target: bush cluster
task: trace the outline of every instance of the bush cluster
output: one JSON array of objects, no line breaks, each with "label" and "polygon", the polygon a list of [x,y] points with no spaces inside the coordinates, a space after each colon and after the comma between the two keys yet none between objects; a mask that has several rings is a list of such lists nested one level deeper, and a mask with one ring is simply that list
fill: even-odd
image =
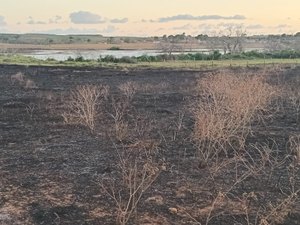
[{"label": "bush cluster", "polygon": [[[226,53],[228,54],[222,54],[217,50],[210,53],[203,53],[197,52],[199,53],[173,54],[162,54],[154,56],[144,55],[137,57],[124,56],[120,58],[111,55],[103,56],[105,57],[100,56],[97,60],[98,62],[115,63],[127,63],[150,62],[161,62],[174,60],[185,61],[191,60],[196,61],[207,60],[205,61],[212,60],[221,60],[228,59],[226,60],[235,59],[245,59],[249,60],[260,59],[291,59],[300,58],[300,51],[287,50],[268,52],[251,51],[234,54]],[[81,55],[75,58],[69,57],[66,61],[84,62],[88,62],[92,60],[85,59]]]}]

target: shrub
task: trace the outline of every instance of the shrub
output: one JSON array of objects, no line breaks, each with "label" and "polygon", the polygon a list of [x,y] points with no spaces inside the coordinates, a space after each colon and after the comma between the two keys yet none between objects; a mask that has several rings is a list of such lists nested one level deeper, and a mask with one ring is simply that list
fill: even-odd
[{"label": "shrub", "polygon": [[34,81],[30,79],[27,79],[23,73],[19,72],[11,76],[11,82],[12,84],[16,84],[26,89],[32,89],[37,87]]},{"label": "shrub", "polygon": [[66,111],[62,115],[66,123],[75,124],[81,124],[88,127],[93,133],[95,127],[95,123],[98,111],[99,100],[106,98],[108,94],[108,87],[101,85],[97,86],[93,85],[84,85],[82,86],[78,86],[73,90],[71,91],[69,99],[66,103]]},{"label": "shrub", "polygon": [[12,75],[10,79],[11,79],[11,83],[13,84],[17,83],[19,85],[23,85],[25,82],[25,77],[23,73],[19,72],[17,73],[13,75]]},{"label": "shrub", "polygon": [[74,61],[74,60],[70,55],[67,59],[67,61]]},{"label": "shrub", "polygon": [[300,135],[291,135],[289,139],[290,151],[294,156],[297,163],[298,164],[300,165]]},{"label": "shrub", "polygon": [[118,86],[118,87],[121,91],[126,97],[127,100],[131,100],[136,92],[138,88],[138,85],[134,82],[129,81],[124,83],[123,83]]},{"label": "shrub", "polygon": [[124,56],[119,59],[116,61],[123,63],[136,63],[137,61],[135,57]]},{"label": "shrub", "polygon": [[113,63],[117,62],[117,60],[114,56],[110,55],[106,55],[105,57],[100,57],[99,60],[101,62],[115,62]]},{"label": "shrub", "polygon": [[83,57],[84,56],[77,56],[75,59],[76,62],[84,62],[85,61]]},{"label": "shrub", "polygon": [[36,85],[35,82],[30,79],[27,79],[25,82],[25,86],[24,84],[25,89],[33,89],[38,87]]},{"label": "shrub", "polygon": [[108,50],[121,50],[120,47],[115,46],[111,46],[113,47],[108,48]]},{"label": "shrub", "polygon": [[202,160],[206,161],[222,152],[227,155],[229,147],[234,150],[243,147],[245,138],[250,130],[250,122],[260,116],[259,112],[266,110],[271,99],[275,93],[275,88],[266,83],[264,76],[239,76],[222,73],[202,79],[198,81],[199,99],[194,108],[195,123],[194,132],[194,138],[198,146],[198,155]]},{"label": "shrub", "polygon": [[[157,151],[155,145],[142,145],[138,144],[136,145],[126,146],[124,145],[117,149],[119,159],[117,163],[117,171],[113,175],[117,177],[104,177],[102,183],[101,182],[102,189],[114,202],[117,210],[116,220],[117,224],[122,225],[128,224],[131,218],[137,216],[137,211],[142,198],[158,177],[162,169],[161,163],[159,161]],[[117,180],[118,185],[115,184]]]}]

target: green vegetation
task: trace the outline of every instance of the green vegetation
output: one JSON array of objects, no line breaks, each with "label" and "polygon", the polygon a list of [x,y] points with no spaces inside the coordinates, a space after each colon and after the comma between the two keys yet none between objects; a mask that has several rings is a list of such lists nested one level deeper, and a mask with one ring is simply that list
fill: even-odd
[{"label": "green vegetation", "polygon": [[121,50],[120,47],[114,46],[108,49],[109,50]]},{"label": "green vegetation", "polygon": [[300,58],[300,51],[288,50],[281,50],[283,51],[266,52],[262,52],[254,51],[244,52],[237,54],[224,54],[222,55],[219,51],[215,51],[211,53],[208,54],[204,53],[193,53],[173,55],[163,54],[165,55],[152,56],[148,56],[146,55],[134,58],[139,62],[157,62],[171,60],[190,60],[194,61],[211,60],[222,60],[227,59],[225,60],[238,59],[252,60],[259,59],[295,59]]},{"label": "green vegetation", "polygon": [[74,58],[69,57],[66,61],[60,61],[50,58],[44,60],[40,60],[30,57],[20,55],[4,54],[0,55],[0,64],[16,64],[27,65],[66,66],[82,66],[103,67],[101,66],[110,67],[110,66],[117,67],[149,67],[188,68],[215,67],[237,67],[277,64],[300,64],[300,51],[289,51],[287,50],[283,51],[264,53],[254,51],[248,52],[244,52],[240,54],[227,54],[223,55],[216,51],[210,54],[199,53],[191,54],[185,54],[171,55],[165,54],[154,56],[145,55],[138,57],[132,57],[126,56],[119,58],[109,55],[104,57],[100,57],[96,60],[85,59],[81,56]]},{"label": "green vegetation", "polygon": [[263,59],[269,61],[273,59],[296,59],[300,58],[300,51],[286,50],[282,50],[284,51],[264,52],[252,51],[248,52],[244,52],[237,54],[221,54],[218,50],[208,54],[199,52],[201,53],[175,54],[164,54],[153,56],[144,55],[137,57],[130,57],[126,56],[119,58],[109,55],[104,57],[100,57],[97,62],[124,63],[130,63],[151,62],[155,62],[178,61],[210,61],[215,60],[213,61],[226,60],[259,60]]}]

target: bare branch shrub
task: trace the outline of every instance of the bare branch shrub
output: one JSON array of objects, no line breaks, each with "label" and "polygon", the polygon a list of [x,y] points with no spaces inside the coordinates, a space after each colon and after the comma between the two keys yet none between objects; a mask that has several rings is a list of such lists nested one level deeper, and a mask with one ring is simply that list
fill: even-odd
[{"label": "bare branch shrub", "polygon": [[161,82],[157,84],[149,83],[143,83],[139,85],[138,90],[146,93],[159,93],[167,91],[170,87],[170,84],[164,81]]},{"label": "bare branch shrub", "polygon": [[129,81],[124,83],[123,83],[118,86],[118,87],[125,96],[126,96],[127,100],[131,100],[136,92],[138,88],[137,84],[134,82]]},{"label": "bare branch shrub", "polygon": [[293,154],[295,158],[297,163],[300,165],[300,135],[293,135],[289,137],[289,144],[291,153]]},{"label": "bare branch shrub", "polygon": [[179,133],[183,128],[183,124],[184,114],[183,112],[179,112],[178,115],[177,121],[174,122],[175,128],[174,132],[173,130],[172,140],[175,141]]},{"label": "bare branch shrub", "polygon": [[291,211],[291,208],[297,199],[297,193],[293,193],[276,205],[272,205],[271,202],[268,206],[268,209],[266,215],[261,218],[259,225],[267,225],[280,224],[284,222],[284,220],[288,215]]},{"label": "bare branch shrub", "polygon": [[[246,180],[251,177],[257,181],[265,181],[270,172],[275,169],[282,170],[286,165],[289,160],[285,157],[279,156],[276,152],[276,142],[271,148],[269,143],[255,144],[247,151],[239,152],[232,158],[226,159],[224,164],[216,163],[219,169],[211,172],[217,172],[219,176],[230,171],[235,173],[235,179],[227,177],[226,185],[219,183],[216,184],[217,189],[214,197],[207,206],[198,210],[196,206],[188,211],[184,210],[184,214],[193,220],[198,224],[214,224],[212,220],[224,215],[242,215],[246,223],[237,222],[231,224],[264,225],[270,225],[281,224],[286,217],[292,210],[292,206],[297,202],[298,198],[299,188],[294,181],[297,176],[297,171],[291,171],[291,175],[286,178],[290,183],[289,192],[285,194],[282,189],[283,196],[276,196],[276,202],[270,195],[263,198],[259,193],[255,191],[245,192],[245,185],[250,184]],[[238,196],[240,192],[242,196]],[[213,169],[210,166],[209,170]]]},{"label": "bare branch shrub", "polygon": [[78,86],[73,90],[71,92],[69,98],[66,102],[66,111],[62,115],[66,123],[71,124],[79,124],[83,125],[87,127],[93,132],[95,128],[95,123],[98,112],[98,106],[101,100],[107,97],[108,91],[108,87],[101,85],[95,86],[97,85],[81,85],[83,86]]},{"label": "bare branch shrub", "polygon": [[119,162],[118,163],[118,179],[122,181],[115,185],[116,180],[112,178],[104,178],[101,184],[102,188],[106,194],[111,197],[115,204],[117,208],[117,217],[116,219],[118,224],[123,225],[127,224],[130,219],[137,214],[138,205],[141,199],[144,194],[158,177],[160,172],[160,167],[156,160],[156,155],[157,151],[150,146],[148,145],[142,145],[130,146],[128,147],[123,145],[121,149],[118,149]]},{"label": "bare branch shrub", "polygon": [[32,89],[37,88],[37,87],[34,81],[30,79],[26,79],[26,80],[24,85],[25,89]]},{"label": "bare branch shrub", "polygon": [[245,76],[220,73],[214,76],[210,76],[206,78],[199,80],[198,87],[200,99],[196,104],[193,110],[195,118],[194,137],[199,149],[198,153],[200,158],[205,161],[214,156],[216,156],[221,152],[228,154],[227,149],[229,147],[236,149],[243,147],[245,138],[251,130],[250,122],[260,117],[260,113],[268,109],[268,105],[276,92],[274,87],[268,84],[263,76]]},{"label": "bare branch shrub", "polygon": [[286,91],[286,96],[285,96],[292,107],[295,111],[297,124],[299,122],[300,108],[300,91],[298,86],[295,87],[289,87]]},{"label": "bare branch shrub", "polygon": [[16,84],[23,85],[25,82],[25,77],[23,73],[19,72],[11,76],[11,83],[13,84],[18,83]]},{"label": "bare branch shrub", "polygon": [[127,114],[128,109],[130,105],[130,102],[126,100],[124,101],[121,99],[116,100],[113,96],[112,98],[112,112],[109,113],[109,115],[113,118],[115,135],[118,141],[123,141],[128,135],[128,124],[126,120],[125,121],[125,117]]},{"label": "bare branch shrub", "polygon": [[226,25],[223,30],[220,31],[218,35],[219,36],[218,38],[225,54],[228,53],[230,54],[239,53],[243,51],[243,43],[247,34],[246,35],[246,30],[244,29],[242,25]]},{"label": "bare branch shrub", "polygon": [[181,44],[174,38],[170,37],[171,38],[167,37],[165,39],[160,41],[157,45],[158,49],[159,49],[163,52],[171,56],[173,52],[179,52],[183,50],[183,48]]},{"label": "bare branch shrub", "polygon": [[122,141],[126,139],[129,135],[128,130],[128,122],[127,122],[125,117],[129,116],[128,115],[128,112],[131,107],[131,103],[134,96],[138,88],[137,89],[137,84],[134,82],[129,81],[124,83],[123,83],[118,86],[123,95],[120,99],[119,97],[118,99],[113,96],[112,97],[112,110],[109,114],[113,119],[114,123],[115,137],[116,137],[118,141]]},{"label": "bare branch shrub", "polygon": [[33,80],[29,79],[27,79],[23,73],[19,72],[11,76],[11,82],[13,85],[16,84],[20,86],[25,88],[26,89],[30,89],[37,88],[37,86]]}]

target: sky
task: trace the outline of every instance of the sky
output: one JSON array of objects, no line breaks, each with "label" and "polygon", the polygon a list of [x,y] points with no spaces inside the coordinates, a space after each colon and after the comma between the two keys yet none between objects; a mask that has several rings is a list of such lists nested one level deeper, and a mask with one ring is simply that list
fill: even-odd
[{"label": "sky", "polygon": [[280,34],[282,33],[293,34],[300,31],[300,0],[148,0],[150,1],[142,0],[0,0],[0,33],[40,33],[63,34],[101,34],[107,36],[156,36],[185,33],[191,35],[205,34],[212,35],[221,32],[231,26],[242,26],[248,35],[261,34]]}]

